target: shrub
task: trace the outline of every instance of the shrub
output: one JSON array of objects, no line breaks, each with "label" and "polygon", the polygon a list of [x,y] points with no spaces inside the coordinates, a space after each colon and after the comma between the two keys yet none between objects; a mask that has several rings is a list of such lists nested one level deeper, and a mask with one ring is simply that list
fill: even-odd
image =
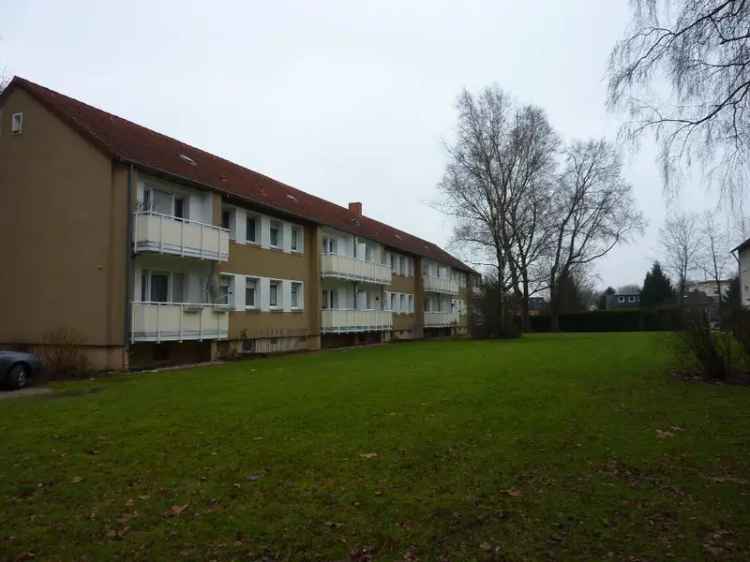
[{"label": "shrub", "polygon": [[506,300],[505,313],[502,319],[498,313],[500,294],[496,286],[489,283],[484,286],[480,296],[475,297],[470,309],[469,326],[472,337],[481,339],[494,338],[517,338],[521,336],[520,324],[515,320],[511,311],[511,304],[510,299]]},{"label": "shrub", "polygon": [[57,376],[68,376],[86,373],[89,369],[88,361],[81,347],[85,344],[85,339],[82,334],[71,328],[59,328],[46,333],[43,338],[44,345],[40,350],[39,354],[49,375],[53,378]]},{"label": "shrub", "polygon": [[678,358],[683,360],[686,367],[698,370],[700,376],[709,380],[727,380],[739,373],[742,360],[739,347],[731,332],[715,330],[712,326],[708,315],[704,309],[688,309],[684,312],[682,329],[678,331],[677,349]]}]

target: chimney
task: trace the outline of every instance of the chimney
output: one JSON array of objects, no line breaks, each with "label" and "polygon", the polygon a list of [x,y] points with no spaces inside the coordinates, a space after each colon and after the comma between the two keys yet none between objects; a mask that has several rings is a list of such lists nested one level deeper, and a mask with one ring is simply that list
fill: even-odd
[{"label": "chimney", "polygon": [[363,216],[362,215],[362,203],[360,202],[351,202],[348,204],[348,208],[350,212],[359,217]]}]

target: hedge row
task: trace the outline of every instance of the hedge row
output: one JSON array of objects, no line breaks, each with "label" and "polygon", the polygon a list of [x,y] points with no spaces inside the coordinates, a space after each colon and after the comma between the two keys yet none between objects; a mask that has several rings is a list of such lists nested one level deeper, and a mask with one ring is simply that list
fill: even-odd
[{"label": "hedge row", "polygon": [[[670,331],[678,329],[681,324],[681,311],[677,308],[665,308],[661,309],[643,309],[599,311],[567,314],[560,315],[560,331],[581,332],[651,331]],[[532,330],[536,332],[545,332],[550,331],[550,316],[532,316],[530,320]]]}]

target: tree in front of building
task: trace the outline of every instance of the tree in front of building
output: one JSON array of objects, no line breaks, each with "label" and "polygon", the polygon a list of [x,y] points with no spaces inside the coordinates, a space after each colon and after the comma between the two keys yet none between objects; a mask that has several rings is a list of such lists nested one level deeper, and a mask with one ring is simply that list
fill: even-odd
[{"label": "tree in front of building", "polygon": [[597,302],[597,306],[598,310],[607,310],[607,297],[611,296],[616,294],[616,290],[613,287],[609,286],[604,290],[604,292],[599,295]]},{"label": "tree in front of building", "polygon": [[670,279],[664,272],[660,263],[654,262],[650,271],[646,273],[641,294],[641,305],[644,307],[653,307],[666,304],[673,304],[675,301],[675,291]]}]

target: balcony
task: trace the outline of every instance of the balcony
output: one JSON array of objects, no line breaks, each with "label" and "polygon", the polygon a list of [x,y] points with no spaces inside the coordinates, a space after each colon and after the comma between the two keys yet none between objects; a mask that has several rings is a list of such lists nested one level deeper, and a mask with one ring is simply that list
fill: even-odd
[{"label": "balcony", "polygon": [[152,212],[139,212],[134,214],[134,237],[133,246],[135,252],[154,252],[219,261],[229,261],[229,233],[227,229],[207,224]]},{"label": "balcony", "polygon": [[321,317],[321,329],[322,333],[344,333],[367,332],[388,331],[392,329],[392,314],[390,311],[372,310],[342,310],[322,310]]},{"label": "balcony", "polygon": [[229,308],[225,305],[182,303],[134,302],[132,308],[131,342],[152,342],[221,339],[228,338]]},{"label": "balcony", "polygon": [[457,295],[459,292],[459,286],[457,281],[449,278],[440,278],[429,276],[423,276],[423,286],[425,292],[439,293],[453,295]]},{"label": "balcony", "polygon": [[458,324],[459,315],[458,312],[431,312],[425,311],[424,316],[424,325],[426,328],[435,327],[446,327]]},{"label": "balcony", "polygon": [[321,254],[321,277],[335,278],[379,284],[388,285],[391,283],[391,269],[387,266],[371,262],[362,261],[351,257],[328,254]]}]

